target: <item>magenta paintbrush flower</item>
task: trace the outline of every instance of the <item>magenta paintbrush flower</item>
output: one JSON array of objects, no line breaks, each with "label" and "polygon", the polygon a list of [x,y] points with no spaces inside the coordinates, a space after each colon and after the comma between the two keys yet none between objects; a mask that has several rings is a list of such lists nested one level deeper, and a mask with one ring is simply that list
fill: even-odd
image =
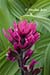
[{"label": "magenta paintbrush flower", "polygon": [[15,49],[18,47],[21,49],[25,49],[23,50],[29,49],[34,43],[35,45],[35,42],[39,39],[40,35],[36,30],[36,23],[30,22],[32,23],[28,23],[25,19],[24,21],[20,21],[17,25],[15,21],[14,23],[14,29],[10,28],[8,30],[9,35],[6,33],[8,32],[3,29],[3,32],[6,38],[13,44]]},{"label": "magenta paintbrush flower", "polygon": [[[29,75],[29,70],[30,70],[31,75],[36,74],[37,75],[39,73],[39,69],[33,70],[33,68],[36,63],[37,62],[33,59],[30,64],[28,68],[28,65],[26,68],[25,66],[27,62],[27,61],[32,55],[34,51],[33,51],[30,49],[33,45],[34,44],[37,42],[40,37],[40,32],[39,34],[36,30],[37,25],[36,27],[36,23],[30,22],[29,24],[26,20],[22,20],[24,21],[20,21],[19,23],[14,22],[13,24],[14,28],[10,28],[6,31],[7,30],[3,29],[3,32],[5,36],[13,46],[14,48],[14,50],[10,50],[12,49],[10,48],[7,55],[7,59],[13,61],[17,60],[20,68],[21,68],[22,74],[22,75]],[[26,69],[26,73],[25,71]],[[31,72],[32,70],[32,74]],[[27,74],[27,73],[28,73],[28,74]]]}]

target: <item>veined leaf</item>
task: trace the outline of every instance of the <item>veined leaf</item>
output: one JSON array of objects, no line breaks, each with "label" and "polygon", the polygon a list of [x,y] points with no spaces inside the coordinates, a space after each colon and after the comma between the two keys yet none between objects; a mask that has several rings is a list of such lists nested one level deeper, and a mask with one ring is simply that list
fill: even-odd
[{"label": "veined leaf", "polygon": [[49,44],[45,52],[45,57],[44,62],[45,60],[44,69],[44,75],[50,75],[50,44]]}]

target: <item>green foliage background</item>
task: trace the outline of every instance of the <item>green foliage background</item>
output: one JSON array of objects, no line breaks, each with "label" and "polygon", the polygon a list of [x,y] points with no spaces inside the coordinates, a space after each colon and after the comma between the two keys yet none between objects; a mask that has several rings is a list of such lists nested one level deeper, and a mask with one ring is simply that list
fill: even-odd
[{"label": "green foliage background", "polygon": [[[2,32],[2,28],[3,28],[7,29],[9,26],[13,26],[13,22],[15,19],[17,23],[20,19],[21,20],[27,19],[29,21],[34,21],[38,24],[37,29],[38,32],[40,32],[41,36],[39,41],[31,48],[34,50],[35,50],[35,52],[32,56],[32,58],[35,58],[39,63],[39,64],[35,66],[38,67],[42,66],[43,67],[43,71],[38,75],[50,75],[50,0],[0,0],[0,75],[20,75],[20,70],[18,66],[17,62],[12,63],[12,62],[6,60],[6,52],[8,51],[8,47],[12,47],[10,43],[9,43],[7,39],[6,40]],[[39,11],[35,11],[33,10],[35,9],[39,9]],[[40,11],[42,9],[46,9],[46,11]],[[31,60],[32,59],[28,60],[31,61]]]}]

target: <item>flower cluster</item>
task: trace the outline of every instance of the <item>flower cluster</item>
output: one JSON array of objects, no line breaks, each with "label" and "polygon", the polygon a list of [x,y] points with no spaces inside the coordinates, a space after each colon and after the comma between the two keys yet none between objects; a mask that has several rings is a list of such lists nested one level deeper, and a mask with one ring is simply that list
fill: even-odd
[{"label": "flower cluster", "polygon": [[29,23],[25,20],[23,21],[21,21],[17,24],[15,21],[13,25],[14,26],[14,30],[13,28],[9,28],[6,32],[4,28],[3,31],[3,32],[5,36],[12,44],[14,48],[14,49],[13,51],[10,47],[7,55],[7,59],[13,61],[17,60],[20,68],[21,68],[22,74],[23,75],[37,75],[40,71],[40,69],[39,68],[35,69],[34,70],[34,65],[37,63],[33,58],[30,64],[28,65],[26,65],[26,64],[28,60],[32,55],[33,54],[33,50],[29,49],[33,46],[33,43],[34,45],[39,38],[40,38],[40,34],[36,31],[36,23],[31,22]]}]

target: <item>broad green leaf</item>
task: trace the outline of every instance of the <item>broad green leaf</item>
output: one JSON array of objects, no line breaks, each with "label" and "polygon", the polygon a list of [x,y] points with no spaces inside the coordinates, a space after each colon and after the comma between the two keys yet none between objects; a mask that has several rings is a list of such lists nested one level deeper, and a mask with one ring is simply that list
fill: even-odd
[{"label": "broad green leaf", "polygon": [[45,61],[44,66],[44,75],[50,75],[50,44],[49,44],[45,52],[45,56],[44,63]]}]

